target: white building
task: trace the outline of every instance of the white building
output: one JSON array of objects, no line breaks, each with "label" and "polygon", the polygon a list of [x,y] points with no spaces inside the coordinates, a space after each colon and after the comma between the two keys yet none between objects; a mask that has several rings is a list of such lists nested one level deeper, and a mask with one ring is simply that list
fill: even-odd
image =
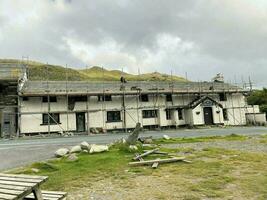
[{"label": "white building", "polygon": [[248,91],[232,85],[221,82],[190,82],[186,83],[152,82],[129,82],[124,84],[117,82],[74,82],[52,81],[47,82],[35,81],[27,81],[19,92],[18,111],[19,115],[18,120],[18,129],[21,134],[74,131],[72,132],[87,132],[93,128],[97,128],[107,130],[116,130],[133,129],[138,121],[145,128],[162,127],[198,126],[201,125],[247,125],[247,120],[246,116],[248,112],[259,113],[258,107],[252,107],[247,105],[246,100],[246,95]]}]

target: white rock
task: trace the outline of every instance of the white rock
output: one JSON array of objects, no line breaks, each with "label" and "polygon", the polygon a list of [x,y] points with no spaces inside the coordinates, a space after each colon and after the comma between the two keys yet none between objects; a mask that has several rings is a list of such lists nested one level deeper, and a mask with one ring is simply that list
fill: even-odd
[{"label": "white rock", "polygon": [[131,150],[136,150],[134,151],[138,150],[138,147],[135,145],[130,145],[129,148]]},{"label": "white rock", "polygon": [[78,153],[82,151],[81,146],[79,145],[75,145],[77,146],[74,146],[71,148],[70,153]]},{"label": "white rock", "polygon": [[167,135],[163,135],[163,138],[167,140],[172,139]]},{"label": "white rock", "polygon": [[69,152],[70,151],[66,148],[62,148],[58,149],[55,153],[56,158],[57,157],[61,157],[66,156]]},{"label": "white rock", "polygon": [[35,173],[38,173],[40,170],[36,168],[31,168],[31,171]]},{"label": "white rock", "polygon": [[90,145],[85,141],[80,144],[82,150],[90,150]]},{"label": "white rock", "polygon": [[90,151],[88,152],[93,153],[97,153],[101,152],[108,151],[108,149],[109,149],[107,145],[97,145],[93,144],[91,147]]}]

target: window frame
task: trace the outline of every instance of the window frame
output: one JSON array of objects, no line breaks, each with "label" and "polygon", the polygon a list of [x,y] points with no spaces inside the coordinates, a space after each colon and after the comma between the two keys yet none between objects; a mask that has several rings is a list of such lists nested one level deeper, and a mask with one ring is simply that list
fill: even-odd
[{"label": "window frame", "polygon": [[184,120],[184,111],[183,110],[185,109],[181,108],[179,108],[177,109],[178,115],[178,120]]},{"label": "window frame", "polygon": [[112,101],[112,95],[98,95],[98,100],[99,102],[103,102],[106,101],[104,102],[111,101]]},{"label": "window frame", "polygon": [[172,102],[173,101],[172,94],[166,94],[166,101],[168,102]]},{"label": "window frame", "polygon": [[[57,102],[57,97],[55,96],[49,96],[49,101],[50,103],[55,102]],[[48,96],[43,96],[42,99],[43,104],[44,103],[48,103]]]},{"label": "window frame", "polygon": [[165,109],[166,116],[166,120],[172,120],[171,111],[171,109]]},{"label": "window frame", "polygon": [[[48,113],[50,114],[46,113],[43,113],[42,116],[42,125],[50,125],[48,124],[52,125],[61,124],[60,121],[60,113]],[[50,119],[50,120],[47,119],[51,118]]]},{"label": "window frame", "polygon": [[227,101],[227,94],[225,93],[219,93],[219,100],[222,101]]},{"label": "window frame", "polygon": [[[110,123],[115,122],[119,122],[123,121],[121,119],[121,111],[107,111],[106,117],[107,115],[107,121],[105,122]],[[117,113],[117,117],[116,115]],[[114,119],[111,119],[112,118]]]},{"label": "window frame", "polygon": [[224,121],[229,121],[228,109],[227,108],[223,108],[222,110],[223,114],[223,117]]},{"label": "window frame", "polygon": [[157,118],[158,116],[158,110],[142,110],[142,117],[145,119],[153,118]]},{"label": "window frame", "polygon": [[140,101],[143,102],[149,102],[149,98],[148,94],[141,94],[140,97]]}]

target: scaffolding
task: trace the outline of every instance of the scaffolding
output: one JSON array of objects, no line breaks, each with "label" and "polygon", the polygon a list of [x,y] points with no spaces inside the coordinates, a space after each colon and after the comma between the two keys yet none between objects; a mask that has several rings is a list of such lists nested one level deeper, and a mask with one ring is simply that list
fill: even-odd
[{"label": "scaffolding", "polygon": [[[251,93],[253,85],[249,77],[249,89],[243,79],[241,87],[235,82],[235,84],[208,82],[174,82],[171,74],[171,81],[167,82],[151,81],[141,82],[143,81],[119,82],[114,82],[104,81],[100,82],[84,81],[70,81],[69,78],[67,64],[66,67],[66,81],[52,81],[49,77],[49,68],[47,63],[43,81],[27,81],[21,91],[15,94],[17,101],[15,105],[17,109],[16,108],[15,114],[18,118],[17,136],[19,136],[21,132],[19,128],[21,123],[21,115],[29,115],[42,114],[39,112],[29,112],[25,113],[21,112],[21,98],[29,96],[30,97],[38,97],[47,96],[47,112],[48,118],[47,133],[51,134],[51,123],[55,124],[60,127],[62,132],[76,131],[70,128],[69,123],[69,115],[78,112],[82,112],[86,113],[86,131],[89,136],[90,132],[90,113],[97,112],[101,112],[102,114],[103,129],[106,129],[106,117],[105,112],[119,109],[122,113],[122,129],[127,133],[127,116],[136,122],[141,122],[143,125],[143,118],[139,116],[143,114],[139,110],[150,109],[157,110],[158,115],[155,119],[155,124],[160,125],[159,115],[162,114],[161,109],[170,109],[174,110],[180,108],[185,108],[189,103],[195,99],[206,95],[208,96],[220,93],[228,94],[232,106],[227,108],[233,112],[228,112],[234,118],[234,125],[239,125],[243,124],[241,113],[241,109],[246,109],[246,107],[241,107],[239,99],[237,107],[233,103],[233,94],[239,93],[246,94]],[[66,98],[66,111],[59,111],[59,112],[66,115],[66,127],[60,125],[53,117],[51,109],[51,104],[50,100],[51,96],[61,96]],[[74,96],[86,96],[86,100],[85,109],[81,109],[77,111],[69,109],[69,98]],[[121,108],[110,108],[106,105],[105,96],[107,95],[117,96],[121,98]],[[168,94],[181,96],[182,104],[176,106],[172,97],[171,105],[165,104],[164,106],[160,100],[161,97]],[[101,108],[95,109],[90,107],[90,97],[102,95]],[[145,94],[153,96],[153,105],[145,106],[140,101],[140,95]],[[14,71],[10,72],[0,73],[0,81],[3,75],[9,73],[8,78],[12,77],[14,81]],[[130,101],[135,101],[135,105],[128,102],[126,104],[126,97],[130,97],[131,95]],[[20,72],[29,72],[25,67],[25,61]],[[239,108],[239,120],[238,122],[235,110]],[[194,123],[191,114],[188,119],[190,124]],[[136,109],[136,118],[129,112]],[[103,67],[102,69],[103,73],[102,74],[103,81],[105,77]],[[140,76],[140,72],[138,69],[138,73]]]}]

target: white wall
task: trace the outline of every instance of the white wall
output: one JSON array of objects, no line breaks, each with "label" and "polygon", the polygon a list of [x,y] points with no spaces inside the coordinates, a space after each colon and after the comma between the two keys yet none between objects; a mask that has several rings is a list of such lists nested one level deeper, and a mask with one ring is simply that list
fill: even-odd
[{"label": "white wall", "polygon": [[[203,125],[204,121],[203,108],[200,103],[194,110],[188,109],[183,110],[183,120],[178,120],[178,112],[176,108],[171,109],[171,120],[166,120],[166,113],[165,109],[171,106],[186,106],[198,97],[195,95],[172,95],[173,102],[167,102],[165,95],[161,94],[157,97],[156,95],[149,95],[149,102],[141,102],[137,96],[125,96],[126,116],[126,124],[127,128],[134,128],[137,122],[140,122],[142,126],[156,125],[163,126],[177,126],[189,124],[194,125]],[[61,131],[61,129],[67,130],[67,125],[68,123],[69,130],[76,130],[76,112],[87,112],[87,105],[88,105],[89,115],[89,127],[104,128],[109,130],[114,129],[119,129],[123,128],[123,122],[106,122],[107,120],[106,111],[117,110],[122,110],[122,96],[112,96],[112,101],[100,102],[97,96],[90,96],[88,104],[84,102],[76,102],[73,111],[68,111],[69,120],[67,124],[67,103],[65,96],[57,96],[57,102],[50,102],[50,108],[51,112],[60,113],[60,126],[56,125],[51,125],[51,131]],[[223,121],[223,112],[221,108],[215,105],[212,107],[213,113],[213,119],[215,124],[238,125],[242,125],[246,124],[245,113],[249,112],[245,110],[246,103],[244,96],[241,94],[237,94],[227,95],[227,101],[219,101],[219,94],[209,95],[215,100],[222,104],[227,110],[229,119],[228,121]],[[22,115],[21,120],[21,133],[40,132],[47,132],[49,126],[45,125],[42,125],[42,113],[48,113],[48,103],[43,103],[41,97],[29,97],[29,101],[22,101],[21,106],[21,111]],[[142,110],[158,110],[158,116],[154,118],[143,119],[142,114]],[[121,112],[121,118],[123,121],[123,112]],[[257,112],[259,107],[254,107]],[[85,115],[87,125],[87,113]]]}]

